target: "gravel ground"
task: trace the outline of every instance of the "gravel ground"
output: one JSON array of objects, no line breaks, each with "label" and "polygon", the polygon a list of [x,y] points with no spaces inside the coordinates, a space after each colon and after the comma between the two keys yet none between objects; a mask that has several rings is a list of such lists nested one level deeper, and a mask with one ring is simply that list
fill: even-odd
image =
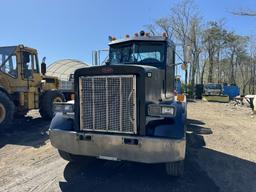
[{"label": "gravel ground", "polygon": [[206,171],[209,176],[221,189],[221,191],[243,192],[251,192],[256,191],[256,116],[251,115],[250,109],[238,106],[233,106],[228,104],[212,103],[206,103],[198,102],[189,104],[189,118],[200,122],[198,125],[196,121],[194,125],[191,119],[190,127],[196,126],[210,128],[214,134],[208,135],[204,135],[204,139],[206,144],[203,148],[197,151],[197,161],[199,162],[201,168]]},{"label": "gravel ground", "polygon": [[188,108],[188,132],[187,137],[188,141],[187,156],[185,164],[185,173],[183,177],[177,179],[166,176],[163,165],[148,165],[136,163],[124,162],[114,162],[97,160],[88,166],[79,165],[66,162],[59,157],[56,150],[51,146],[48,139],[47,130],[49,122],[42,121],[37,111],[31,111],[28,117],[16,120],[14,126],[7,132],[0,134],[0,192],[11,191],[15,192],[20,191],[35,191],[39,192],[60,191],[130,191],[147,191],[200,192],[212,192],[223,191],[231,192],[235,191],[244,192],[249,192],[256,191],[256,149],[255,145],[256,141],[256,117],[251,116],[249,109],[241,107],[235,107],[229,104],[213,103],[205,103],[198,101],[196,102],[190,102]]}]

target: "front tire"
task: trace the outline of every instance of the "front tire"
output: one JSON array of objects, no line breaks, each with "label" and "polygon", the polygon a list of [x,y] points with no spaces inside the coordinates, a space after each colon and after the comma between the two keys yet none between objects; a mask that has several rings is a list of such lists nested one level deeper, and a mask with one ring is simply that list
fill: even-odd
[{"label": "front tire", "polygon": [[178,162],[174,162],[166,163],[166,171],[169,176],[171,176],[178,177],[183,175],[184,171],[184,161],[176,161]]},{"label": "front tire", "polygon": [[60,92],[56,90],[52,91],[48,91],[44,93],[43,94],[40,98],[40,100],[39,111],[42,117],[43,118],[47,120],[52,119],[54,115],[53,108],[53,103],[56,102],[64,102],[65,100],[65,99],[64,95]]},{"label": "front tire", "polygon": [[2,130],[8,127],[11,123],[12,122],[15,110],[15,107],[13,101],[4,93],[0,91],[0,130]]}]

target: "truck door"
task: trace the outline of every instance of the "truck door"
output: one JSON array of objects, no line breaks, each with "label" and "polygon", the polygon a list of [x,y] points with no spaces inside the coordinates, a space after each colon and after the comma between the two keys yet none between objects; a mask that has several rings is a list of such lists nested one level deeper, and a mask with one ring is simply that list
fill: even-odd
[{"label": "truck door", "polygon": [[39,108],[38,107],[39,93],[39,89],[41,81],[41,77],[39,71],[38,61],[36,53],[32,53],[28,51],[23,51],[22,54],[22,75],[27,84],[27,92],[24,92],[24,105],[29,109]]}]

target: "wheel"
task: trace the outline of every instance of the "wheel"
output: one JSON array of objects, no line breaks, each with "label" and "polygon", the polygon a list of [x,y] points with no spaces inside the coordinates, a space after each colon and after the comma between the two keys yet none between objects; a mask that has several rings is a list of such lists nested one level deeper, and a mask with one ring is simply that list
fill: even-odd
[{"label": "wheel", "polygon": [[53,108],[53,103],[56,102],[64,102],[65,100],[64,95],[60,92],[56,90],[52,90],[54,91],[48,91],[44,93],[43,94],[40,98],[39,109],[40,115],[41,113],[42,118],[47,119],[52,119],[54,115]]},{"label": "wheel", "polygon": [[82,165],[87,164],[88,164],[92,162],[95,158],[91,157],[85,156],[74,155],[61,150],[58,150],[58,152],[61,158],[67,161],[72,162],[81,162],[84,164]]},{"label": "wheel", "polygon": [[177,161],[179,162],[174,162],[166,163],[166,171],[168,175],[177,177],[178,176],[182,176],[184,171],[184,161]]},{"label": "wheel", "polygon": [[15,110],[15,108],[14,104],[8,96],[4,93],[0,91],[0,130],[8,127],[12,121]]}]

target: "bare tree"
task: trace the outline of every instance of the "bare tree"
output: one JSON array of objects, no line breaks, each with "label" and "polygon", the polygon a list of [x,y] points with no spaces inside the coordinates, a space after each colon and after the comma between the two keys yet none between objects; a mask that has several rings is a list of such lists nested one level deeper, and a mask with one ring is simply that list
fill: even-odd
[{"label": "bare tree", "polygon": [[144,25],[144,29],[145,28],[153,35],[157,35],[156,26],[152,24],[147,24],[149,25]]},{"label": "bare tree", "polygon": [[[234,34],[234,32],[230,32],[226,34],[225,38],[226,42],[226,46],[230,57],[230,77],[229,82],[232,84],[236,84],[236,80],[235,73],[236,72],[235,67],[239,64],[241,63],[241,58],[244,53],[245,55],[246,50],[245,49],[247,45],[248,41],[248,38]],[[242,79],[243,77],[243,72],[242,74]],[[240,68],[241,70],[243,69],[241,68]],[[237,62],[240,61],[239,63]]]},{"label": "bare tree", "polygon": [[165,18],[161,18],[156,21],[156,25],[160,27],[162,30],[162,31],[166,33],[170,40],[171,38],[172,40],[173,31],[171,26],[170,19],[166,17]]},{"label": "bare tree", "polygon": [[238,73],[240,78],[236,80],[239,81],[240,86],[242,89],[242,94],[244,95],[246,92],[247,87],[249,84],[251,80],[250,69],[250,58],[246,50],[248,43],[249,37],[237,36],[236,43],[237,41],[237,45],[235,50],[236,60],[236,64],[238,67],[237,73]]},{"label": "bare tree", "polygon": [[251,36],[249,39],[249,49],[250,65],[250,73],[251,79],[249,85],[249,94],[255,94],[256,92],[256,62],[256,38],[255,36]]},{"label": "bare tree", "polygon": [[204,77],[206,65],[208,60],[207,59],[207,55],[206,57],[207,53],[205,52],[203,52],[202,62],[200,63],[202,63],[201,68],[201,73],[200,84],[204,84]]},{"label": "bare tree", "polygon": [[235,75],[235,60],[234,62],[236,52],[237,44],[237,38],[233,33],[233,32],[229,33],[228,33],[225,38],[227,42],[227,47],[229,51],[227,52],[229,52],[230,62],[230,74],[229,83],[234,84],[236,84]]},{"label": "bare tree", "polygon": [[[171,7],[170,22],[175,38],[182,44],[183,50],[183,58],[184,56],[185,58],[187,45],[191,45],[190,31],[192,22],[196,18],[198,17],[197,9],[195,8],[194,1],[192,0],[183,0]],[[186,58],[183,59],[186,60]]]},{"label": "bare tree", "polygon": [[230,12],[234,15],[241,16],[256,16],[256,11],[255,10],[251,10],[247,9],[248,10],[244,10],[232,11]]},{"label": "bare tree", "polygon": [[[195,5],[193,0],[182,0],[171,8],[170,22],[175,39],[179,42],[180,42],[183,50],[183,59],[186,63],[188,59],[186,57],[188,51],[192,52],[191,53],[190,64],[190,69],[189,74],[191,87],[194,87],[195,81],[195,76],[198,69],[199,71],[199,57],[201,50],[200,45],[201,29],[200,25],[201,17],[200,17],[196,6]],[[188,74],[186,70],[185,75],[185,82],[187,82],[187,76]],[[189,46],[190,50],[187,50]]]},{"label": "bare tree", "polygon": [[215,22],[209,22],[209,26],[204,32],[204,45],[206,50],[208,54],[209,67],[208,74],[208,82],[213,82],[213,75],[214,77],[213,71],[216,58],[216,55],[223,46],[225,43],[224,38],[226,34],[226,30],[224,30],[220,23],[213,21]]},{"label": "bare tree", "polygon": [[[146,28],[153,34],[159,33],[159,29],[167,34],[169,38],[175,41],[182,46],[183,56],[183,61],[187,62],[188,58],[186,58],[188,50],[189,46],[192,56],[190,63],[190,72],[189,76],[190,77],[190,82],[194,87],[195,81],[195,76],[196,72],[199,68],[199,60],[200,48],[199,43],[201,42],[199,39],[201,32],[200,23],[201,19],[198,15],[198,12],[193,0],[182,0],[172,6],[170,12],[170,16],[161,18],[155,21],[155,25],[147,25]],[[185,80],[187,83],[187,78],[188,74],[186,69],[185,76]]]},{"label": "bare tree", "polygon": [[190,75],[190,82],[192,87],[194,87],[195,83],[195,79],[196,73],[200,73],[199,66],[199,62],[200,54],[202,50],[202,30],[200,24],[200,18],[198,17],[194,17],[191,22],[190,26],[189,39],[191,48],[191,52],[192,58],[191,57]]},{"label": "bare tree", "polygon": [[[187,83],[188,71],[189,73],[189,80],[193,88],[196,80],[200,81],[202,84],[208,82],[213,82],[235,84],[239,85],[243,93],[255,93],[256,89],[256,41],[248,41],[248,38],[226,30],[223,21],[224,20],[208,22],[206,27],[202,27],[202,19],[199,15],[193,0],[181,0],[174,4],[171,8],[169,16],[158,19],[154,24],[148,25],[145,27],[154,35],[165,32],[169,38],[182,47],[183,57],[183,61],[188,61],[186,55],[189,46],[190,56],[191,56],[189,60],[190,64],[189,70],[186,70],[185,80]],[[231,13],[235,15],[252,16],[256,16],[256,11],[247,10],[243,11],[234,11]],[[249,42],[254,45],[248,50]]]},{"label": "bare tree", "polygon": [[170,18],[166,17],[162,17],[162,18],[156,20],[154,24],[145,25],[144,27],[153,35],[158,35],[159,33],[159,35],[164,32],[166,33],[169,39],[172,39],[173,33],[172,26],[171,28]]}]

